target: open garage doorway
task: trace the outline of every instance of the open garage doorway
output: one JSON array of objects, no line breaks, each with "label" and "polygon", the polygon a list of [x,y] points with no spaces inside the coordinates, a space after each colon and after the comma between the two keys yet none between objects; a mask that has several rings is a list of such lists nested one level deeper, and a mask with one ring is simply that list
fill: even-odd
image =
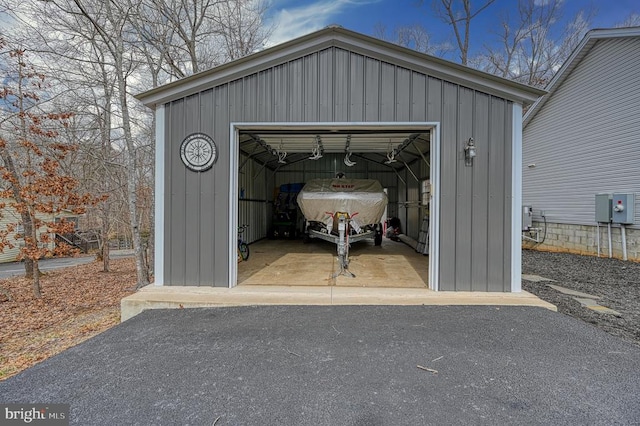
[{"label": "open garage doorway", "polygon": [[[231,126],[231,161],[232,181],[230,199],[230,229],[235,230],[240,226],[247,225],[241,237],[250,244],[250,258],[245,262],[230,262],[231,285],[326,285],[368,287],[427,287],[437,291],[438,261],[439,127],[437,123],[236,123]],[[387,194],[388,201],[382,239],[368,238],[348,244],[348,273],[341,273],[342,259],[337,237],[316,238],[320,235],[310,231],[309,222],[297,205],[297,196],[306,183],[315,179],[334,179],[339,176],[348,179],[377,181]],[[236,254],[238,240],[234,232],[228,246]]]}]

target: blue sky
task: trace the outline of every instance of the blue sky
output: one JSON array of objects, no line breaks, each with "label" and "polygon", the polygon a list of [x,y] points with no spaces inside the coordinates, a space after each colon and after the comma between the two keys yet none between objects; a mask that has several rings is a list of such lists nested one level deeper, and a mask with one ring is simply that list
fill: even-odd
[{"label": "blue sky", "polygon": [[[419,0],[271,0],[270,17],[277,26],[271,39],[274,45],[333,24],[338,24],[348,29],[373,36],[375,25],[381,23],[390,31],[397,26],[420,23],[427,28],[435,42],[440,43],[453,42],[449,27],[443,24],[430,8],[432,0],[424,0],[422,6],[418,6]],[[640,0],[563,0],[563,13],[565,18],[573,16],[581,9],[591,8],[594,12],[591,28],[605,28],[617,25],[633,13],[640,16]],[[514,15],[517,14],[517,0],[497,0],[480,14],[472,24],[472,51],[480,49],[484,43],[492,43],[491,32],[499,22],[499,17],[505,10]],[[548,0],[535,0],[542,3]]]}]

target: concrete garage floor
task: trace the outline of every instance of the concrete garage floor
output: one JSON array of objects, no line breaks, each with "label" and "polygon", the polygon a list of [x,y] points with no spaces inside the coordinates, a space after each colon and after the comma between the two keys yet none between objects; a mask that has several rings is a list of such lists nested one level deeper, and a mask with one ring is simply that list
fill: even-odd
[{"label": "concrete garage floor", "polygon": [[148,309],[270,305],[454,305],[537,306],[556,311],[555,306],[525,291],[517,293],[503,292],[432,292],[427,286],[428,268],[428,257],[417,253],[411,248],[403,243],[384,240],[381,248],[367,241],[352,245],[350,269],[358,276],[352,278],[341,276],[331,280],[331,276],[336,266],[336,245],[320,240],[305,244],[300,240],[264,240],[250,246],[251,253],[248,261],[239,263],[238,285],[232,288],[185,286],[157,286],[152,284],[121,300],[121,320],[125,321]]},{"label": "concrete garage floor", "polygon": [[424,288],[428,288],[428,257],[418,253],[406,244],[384,238],[382,246],[375,246],[372,241],[362,241],[352,244],[349,254],[349,270],[355,274],[355,278],[342,275],[332,279],[333,274],[339,270],[339,266],[336,253],[336,245],[326,241],[315,239],[305,244],[302,240],[262,240],[250,245],[250,256],[248,261],[238,263],[238,285],[338,286],[354,287]]}]

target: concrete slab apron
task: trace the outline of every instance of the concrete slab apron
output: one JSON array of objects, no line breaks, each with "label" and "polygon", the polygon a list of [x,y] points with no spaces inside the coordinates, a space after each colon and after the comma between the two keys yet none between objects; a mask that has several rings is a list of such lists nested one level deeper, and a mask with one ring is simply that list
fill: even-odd
[{"label": "concrete slab apron", "polygon": [[227,306],[286,305],[479,305],[502,306],[535,306],[557,311],[555,306],[525,291],[518,293],[488,292],[436,292],[423,288],[375,288],[324,286],[283,286],[245,285],[228,288],[174,286],[159,286],[150,285],[121,300],[121,320],[125,321],[145,310],[153,309],[208,307]]}]

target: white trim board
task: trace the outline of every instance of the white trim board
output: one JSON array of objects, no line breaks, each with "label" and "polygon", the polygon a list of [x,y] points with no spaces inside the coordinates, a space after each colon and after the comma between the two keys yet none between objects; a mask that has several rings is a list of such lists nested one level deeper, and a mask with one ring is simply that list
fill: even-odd
[{"label": "white trim board", "polygon": [[522,127],[523,120],[522,117],[522,105],[514,103],[512,109],[512,190],[511,245],[511,292],[521,292],[522,244],[521,236],[522,222]]},{"label": "white trim board", "polygon": [[158,286],[164,285],[164,273],[165,257],[164,245],[165,197],[165,105],[160,105],[156,108],[155,115],[156,122],[155,131],[156,135],[155,154],[155,205],[154,242],[155,246],[154,255],[154,284]]},{"label": "white trim board", "polygon": [[[230,168],[232,172],[230,177],[229,224],[231,230],[236,230],[238,225],[238,178],[237,173],[239,165],[239,135],[241,131],[280,130],[286,132],[312,128],[319,131],[326,129],[351,130],[357,129],[376,130],[395,130],[422,131],[431,133],[430,167],[430,177],[433,188],[430,210],[431,214],[429,234],[429,289],[438,291],[439,275],[438,263],[439,257],[439,205],[440,183],[440,124],[436,122],[295,122],[261,122],[243,123],[230,123]],[[237,249],[237,234],[232,231],[229,235],[228,245],[230,254],[229,261],[229,288],[237,286],[237,260],[233,254]]]},{"label": "white trim board", "polygon": [[439,291],[439,253],[440,255],[439,244],[440,238],[439,236],[440,210],[439,206],[440,202],[440,183],[441,179],[440,166],[440,123],[435,123],[433,129],[431,136],[430,157],[430,178],[432,187],[430,205],[429,210],[430,214],[429,243],[429,288],[435,291]]}]

